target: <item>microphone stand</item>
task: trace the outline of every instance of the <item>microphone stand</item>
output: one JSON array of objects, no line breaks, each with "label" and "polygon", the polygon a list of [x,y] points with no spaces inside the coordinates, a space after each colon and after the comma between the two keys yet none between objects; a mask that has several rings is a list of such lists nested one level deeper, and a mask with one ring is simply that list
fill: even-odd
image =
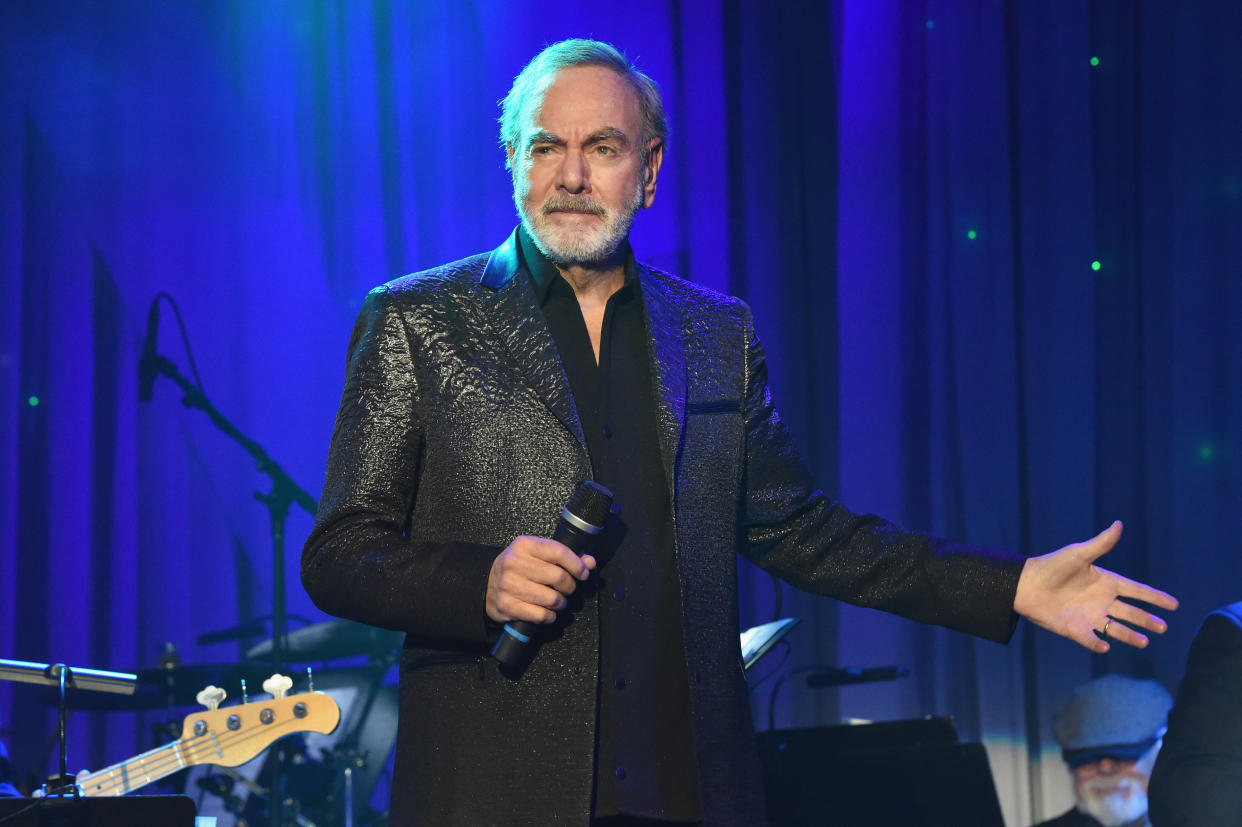
[{"label": "microphone stand", "polygon": [[[272,662],[275,672],[284,669],[287,617],[284,575],[285,543],[285,525],[291,505],[295,503],[313,517],[318,509],[315,499],[292,480],[258,443],[246,436],[215,407],[201,389],[181,374],[173,362],[157,354],[154,359],[155,371],[176,383],[184,393],[182,405],[203,411],[219,429],[243,447],[256,461],[259,469],[271,478],[271,489],[267,493],[255,492],[255,499],[265,504],[269,512],[273,552]],[[280,789],[281,760],[273,762],[272,788],[269,800],[272,827],[282,827],[283,794]]]}]

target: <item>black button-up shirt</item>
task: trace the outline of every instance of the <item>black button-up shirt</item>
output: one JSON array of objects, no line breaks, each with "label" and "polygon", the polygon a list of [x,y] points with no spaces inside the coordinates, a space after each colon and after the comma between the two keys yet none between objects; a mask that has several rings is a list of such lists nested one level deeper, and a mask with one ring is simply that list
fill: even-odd
[{"label": "black button-up shirt", "polygon": [[593,815],[606,816],[620,813],[677,821],[701,820],[701,804],[695,753],[669,487],[663,468],[656,428],[656,402],[650,343],[640,285],[634,276],[633,256],[627,245],[624,286],[608,299],[603,321],[598,365],[575,292],[522,229],[519,246],[561,359],[587,443],[596,481],[613,491],[616,509],[595,549],[601,626],[599,708]]}]

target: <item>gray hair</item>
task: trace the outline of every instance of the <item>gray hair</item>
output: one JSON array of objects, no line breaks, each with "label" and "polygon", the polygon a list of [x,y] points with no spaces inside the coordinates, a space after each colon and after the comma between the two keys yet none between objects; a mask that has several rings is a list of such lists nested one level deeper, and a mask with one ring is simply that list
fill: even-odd
[{"label": "gray hair", "polygon": [[583,39],[567,39],[548,46],[531,60],[515,79],[511,90],[501,102],[500,141],[505,150],[517,152],[522,136],[523,121],[527,113],[541,105],[543,97],[556,74],[564,69],[580,66],[599,66],[613,70],[629,83],[638,98],[642,120],[642,133],[640,141],[640,158],[646,163],[649,145],[652,139],[666,140],[668,128],[661,97],[657,86],[652,79],[640,71],[612,45],[599,41]]}]

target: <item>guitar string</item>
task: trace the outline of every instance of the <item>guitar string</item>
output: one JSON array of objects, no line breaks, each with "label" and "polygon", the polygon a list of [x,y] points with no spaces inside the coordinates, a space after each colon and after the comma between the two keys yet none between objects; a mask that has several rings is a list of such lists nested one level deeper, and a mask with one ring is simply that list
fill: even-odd
[{"label": "guitar string", "polygon": [[[275,730],[310,720],[311,714],[303,718],[293,718],[260,725],[256,729],[253,724],[242,730],[223,730],[212,740],[213,729],[202,736],[194,736],[144,753],[119,764],[112,768],[99,771],[99,775],[106,775],[107,779],[96,783],[96,778],[91,777],[83,792],[88,796],[121,795],[146,784],[128,785],[128,779],[138,779],[155,774],[160,778],[186,767],[201,763],[209,764],[214,762],[201,760],[201,753],[209,756],[217,752],[234,749],[254,738],[264,738]],[[143,762],[143,756],[161,752],[168,753],[149,764]],[[141,772],[125,772],[126,768],[131,766],[141,761]],[[307,729],[292,729],[271,739],[272,743],[287,734]],[[267,708],[267,704],[255,703],[260,709]],[[187,756],[191,761],[180,760],[180,756]],[[261,748],[254,757],[261,753]]]}]

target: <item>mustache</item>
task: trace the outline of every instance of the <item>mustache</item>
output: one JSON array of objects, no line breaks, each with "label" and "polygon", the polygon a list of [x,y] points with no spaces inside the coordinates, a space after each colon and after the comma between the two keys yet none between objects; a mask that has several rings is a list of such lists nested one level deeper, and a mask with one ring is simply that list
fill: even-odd
[{"label": "mustache", "polygon": [[542,215],[548,215],[554,212],[566,211],[586,213],[601,217],[606,217],[607,209],[597,201],[589,196],[575,196],[557,195],[549,199],[541,206]]},{"label": "mustache", "polygon": [[1099,794],[1106,790],[1117,788],[1131,792],[1141,792],[1141,788],[1136,780],[1127,776],[1117,777],[1099,777],[1091,779],[1084,783],[1084,788],[1089,792]]}]

